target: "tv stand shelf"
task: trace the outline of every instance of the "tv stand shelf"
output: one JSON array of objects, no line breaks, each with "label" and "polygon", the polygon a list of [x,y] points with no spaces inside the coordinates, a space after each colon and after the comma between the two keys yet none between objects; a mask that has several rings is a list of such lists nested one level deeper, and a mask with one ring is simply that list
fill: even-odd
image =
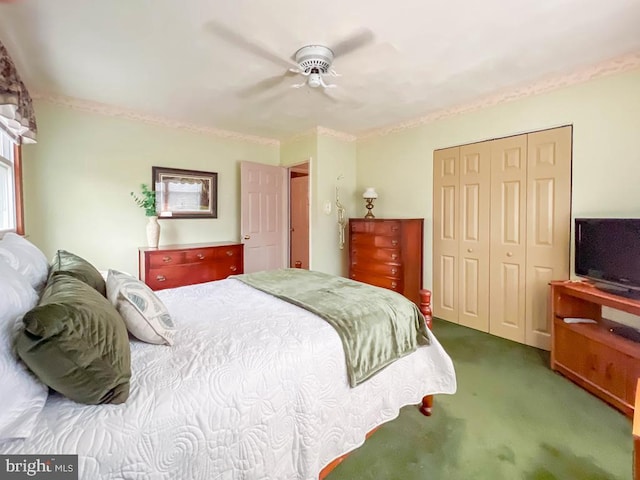
[{"label": "tv stand shelf", "polygon": [[[602,305],[636,315],[640,315],[640,301],[619,296],[600,290],[587,282],[553,281],[551,285],[552,343],[551,354],[551,368],[620,410],[628,416],[633,417],[637,381],[640,376],[640,344],[611,332],[610,329],[621,325],[602,318]],[[591,318],[598,323],[565,323],[564,318]]]}]

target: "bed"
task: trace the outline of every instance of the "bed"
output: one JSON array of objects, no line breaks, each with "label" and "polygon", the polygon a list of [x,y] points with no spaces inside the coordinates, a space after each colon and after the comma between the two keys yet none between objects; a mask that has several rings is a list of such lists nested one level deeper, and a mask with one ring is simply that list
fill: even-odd
[{"label": "bed", "polygon": [[130,393],[125,403],[113,405],[81,405],[51,390],[27,437],[0,441],[1,454],[78,454],[80,479],[318,479],[333,461],[362,444],[368,432],[397,416],[402,406],[420,403],[426,395],[455,393],[456,381],[452,361],[430,331],[429,344],[403,356],[354,387],[350,386],[342,340],[334,328],[316,314],[252,287],[236,278],[155,292],[177,325],[171,346],[149,344],[130,337],[131,370]]}]

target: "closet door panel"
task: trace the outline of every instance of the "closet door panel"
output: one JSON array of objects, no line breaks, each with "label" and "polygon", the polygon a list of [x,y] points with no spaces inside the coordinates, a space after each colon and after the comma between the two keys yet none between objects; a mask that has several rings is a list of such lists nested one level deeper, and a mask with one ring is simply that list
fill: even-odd
[{"label": "closet door panel", "polygon": [[458,311],[459,323],[469,327],[488,332],[489,328],[489,219],[491,182],[490,178],[491,158],[490,142],[483,142],[460,147],[460,195],[459,200],[460,214],[459,269],[459,306]]},{"label": "closet door panel", "polygon": [[571,147],[572,127],[569,126],[528,134],[527,168],[528,172],[527,205],[527,229],[528,233],[526,279],[527,288],[526,307],[526,344],[549,350],[551,330],[549,311],[549,280],[569,279],[570,257]]},{"label": "closet door panel", "polygon": [[512,137],[491,141],[491,169],[490,258],[490,333],[523,343],[525,339],[526,237],[527,139],[526,135]]},{"label": "closet door panel", "polygon": [[459,261],[458,257],[459,241],[459,206],[458,202],[459,188],[459,147],[434,151],[434,200],[433,251],[433,273],[432,306],[434,316],[450,321],[458,323],[458,277]]}]

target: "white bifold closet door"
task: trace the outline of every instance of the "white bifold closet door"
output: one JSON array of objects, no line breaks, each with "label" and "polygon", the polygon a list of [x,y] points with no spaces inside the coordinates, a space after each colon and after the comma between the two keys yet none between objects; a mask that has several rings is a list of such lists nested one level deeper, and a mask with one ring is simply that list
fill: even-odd
[{"label": "white bifold closet door", "polygon": [[550,321],[548,317],[548,284],[550,280],[568,278],[570,261],[571,126],[434,151],[433,306],[435,316],[519,342],[545,349],[550,349]]}]

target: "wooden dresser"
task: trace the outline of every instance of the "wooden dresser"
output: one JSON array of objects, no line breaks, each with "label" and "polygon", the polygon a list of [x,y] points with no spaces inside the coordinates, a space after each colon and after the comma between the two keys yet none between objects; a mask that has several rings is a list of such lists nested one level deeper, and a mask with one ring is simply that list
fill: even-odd
[{"label": "wooden dresser", "polygon": [[230,275],[243,273],[243,244],[227,242],[189,244],[162,246],[155,248],[139,247],[139,276],[151,289],[157,290],[223,279]]},{"label": "wooden dresser", "polygon": [[363,282],[390,289],[402,294],[418,305],[420,304],[419,292],[422,288],[423,272],[423,219],[353,219],[349,219],[349,278]]}]

